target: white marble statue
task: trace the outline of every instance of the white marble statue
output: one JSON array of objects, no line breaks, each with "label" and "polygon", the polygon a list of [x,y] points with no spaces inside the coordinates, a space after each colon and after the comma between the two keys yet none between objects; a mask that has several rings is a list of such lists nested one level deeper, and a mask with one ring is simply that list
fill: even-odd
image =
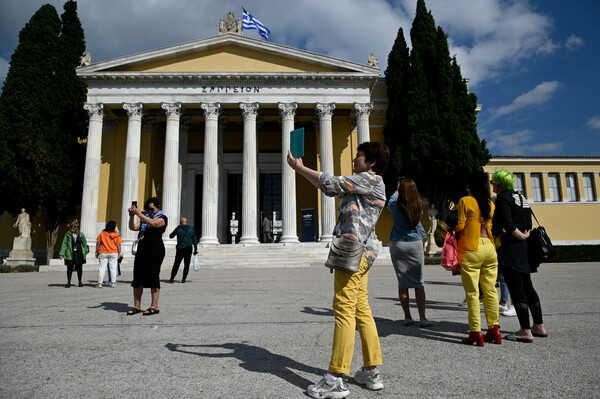
[{"label": "white marble statue", "polygon": [[18,228],[19,232],[19,238],[25,238],[30,237],[31,230],[31,226],[30,217],[28,213],[26,213],[25,208],[22,208],[20,214],[19,214],[15,223],[13,226],[14,227]]},{"label": "white marble statue", "polygon": [[91,55],[88,51],[84,52],[80,59],[80,65],[78,66],[89,66],[91,63]]},{"label": "white marble statue", "polygon": [[375,57],[374,53],[369,53],[368,58],[368,66],[373,67],[377,67],[378,63],[378,61],[377,57]]},{"label": "white marble statue", "polygon": [[427,237],[426,252],[426,256],[431,254],[432,245],[435,245],[435,241],[434,234],[437,226],[437,222],[436,217],[438,212],[433,204],[430,204],[428,212],[428,217],[430,221],[430,228]]}]

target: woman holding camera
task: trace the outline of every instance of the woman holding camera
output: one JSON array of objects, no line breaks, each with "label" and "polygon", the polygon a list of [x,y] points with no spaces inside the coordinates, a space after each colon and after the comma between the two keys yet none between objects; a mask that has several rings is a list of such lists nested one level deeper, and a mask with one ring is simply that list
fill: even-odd
[{"label": "woman holding camera", "polygon": [[[140,210],[134,202],[129,210],[129,228],[134,231],[139,231],[137,251],[135,255],[132,286],[134,298],[134,306],[126,314],[133,315],[141,312],[141,300],[144,288],[151,288],[151,306],[142,314],[146,316],[160,313],[158,303],[160,291],[160,270],[165,254],[165,249],[162,236],[167,227],[168,219],[160,209],[160,203],[157,197],[151,197],[145,202],[144,211]],[[134,222],[137,215],[139,222]]]}]

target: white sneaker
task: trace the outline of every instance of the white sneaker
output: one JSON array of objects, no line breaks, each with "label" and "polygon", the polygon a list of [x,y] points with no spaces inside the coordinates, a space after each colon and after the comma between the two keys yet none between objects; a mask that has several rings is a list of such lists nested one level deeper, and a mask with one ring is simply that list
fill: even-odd
[{"label": "white sneaker", "polygon": [[380,390],[384,388],[384,385],[381,377],[378,372],[367,371],[363,366],[360,370],[355,373],[354,378],[355,382],[360,385],[365,385],[367,389],[374,390]]},{"label": "white sneaker", "polygon": [[509,309],[508,308],[507,306],[499,305],[499,311],[501,312],[505,312]]},{"label": "white sneaker", "polygon": [[98,283],[97,286],[97,288],[102,288],[103,287],[102,283]]},{"label": "white sneaker", "polygon": [[433,322],[426,319],[420,319],[420,327],[425,328],[432,326],[433,326],[434,323]]},{"label": "white sneaker", "polygon": [[326,375],[316,384],[308,386],[306,391],[309,396],[316,399],[324,398],[339,399],[347,397],[350,393],[347,386],[343,381],[342,378],[337,378],[335,383],[331,386],[327,381]]},{"label": "white sneaker", "polygon": [[114,288],[116,285],[116,283],[112,283],[108,285],[110,286],[108,287]]},{"label": "white sneaker", "polygon": [[[516,316],[517,314],[515,309],[513,305],[509,306],[511,307],[505,307],[506,309],[504,310],[500,309],[500,314],[507,317]],[[499,307],[502,308],[502,306]]]}]

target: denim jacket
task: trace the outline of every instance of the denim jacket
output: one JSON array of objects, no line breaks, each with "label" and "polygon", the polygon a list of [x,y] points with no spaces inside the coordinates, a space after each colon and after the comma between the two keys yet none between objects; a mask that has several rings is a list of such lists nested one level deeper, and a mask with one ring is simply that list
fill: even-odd
[{"label": "denim jacket", "polygon": [[388,203],[387,209],[392,215],[394,223],[390,235],[390,241],[425,241],[427,236],[427,235],[420,221],[416,227],[411,227],[409,222],[405,215],[400,210],[397,205],[398,194],[394,192]]}]

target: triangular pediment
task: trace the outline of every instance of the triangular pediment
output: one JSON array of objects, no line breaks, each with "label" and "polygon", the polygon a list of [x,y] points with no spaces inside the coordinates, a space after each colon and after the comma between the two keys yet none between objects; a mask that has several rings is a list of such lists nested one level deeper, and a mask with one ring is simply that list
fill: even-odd
[{"label": "triangular pediment", "polygon": [[303,74],[307,73],[348,74],[364,74],[369,77],[378,76],[380,71],[376,68],[265,41],[249,38],[234,34],[222,35],[122,57],[79,68],[77,73],[81,76],[103,73],[170,73],[240,73],[298,73]]}]

